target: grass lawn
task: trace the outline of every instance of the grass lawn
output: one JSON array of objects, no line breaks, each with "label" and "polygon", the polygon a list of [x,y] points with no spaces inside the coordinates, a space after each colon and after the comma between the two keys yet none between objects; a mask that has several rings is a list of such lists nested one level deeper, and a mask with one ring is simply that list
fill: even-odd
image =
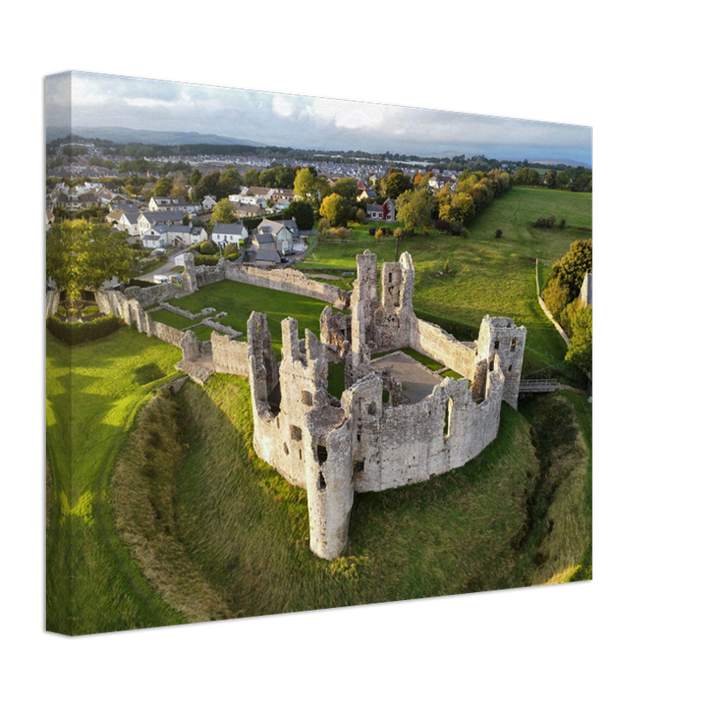
[{"label": "grass lawn", "polygon": [[173,365],[182,358],[179,349],[124,327],[110,336],[71,349],[48,334],[46,340],[47,433],[50,521],[47,540],[47,626],[49,630],[78,634],[177,623],[184,620],[155,595],[114,533],[107,496],[108,483],[117,455],[141,405],[151,396],[154,389],[179,375]]},{"label": "grass lawn", "polygon": [[196,323],[196,320],[192,320],[178,314],[164,309],[158,309],[150,314],[154,321],[165,324],[174,328],[181,330]]}]

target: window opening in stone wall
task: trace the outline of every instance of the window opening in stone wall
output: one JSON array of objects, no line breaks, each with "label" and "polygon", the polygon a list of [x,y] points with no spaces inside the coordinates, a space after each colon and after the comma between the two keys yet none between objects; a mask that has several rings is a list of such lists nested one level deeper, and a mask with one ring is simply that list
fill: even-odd
[{"label": "window opening in stone wall", "polygon": [[445,414],[444,435],[447,440],[450,434],[450,425],[452,412],[453,402],[451,397],[447,404]]},{"label": "window opening in stone wall", "polygon": [[512,339],[510,349],[511,347],[511,351],[515,349],[516,343],[516,339]]},{"label": "window opening in stone wall", "polygon": [[489,372],[492,372],[494,369],[494,360],[491,360],[489,364]]},{"label": "window opening in stone wall", "polygon": [[392,272],[390,272],[389,275],[389,283],[392,283]]},{"label": "window opening in stone wall", "polygon": [[327,448],[325,445],[317,444],[317,459],[320,465],[327,461],[328,455]]},{"label": "window opening in stone wall", "polygon": [[320,491],[324,491],[326,489],[327,485],[324,477],[322,473],[320,473],[318,477],[318,488]]},{"label": "window opening in stone wall", "polygon": [[299,459],[302,460],[302,449],[300,449],[299,452]]},{"label": "window opening in stone wall", "polygon": [[353,467],[353,475],[354,477],[363,472],[364,470],[364,460],[359,460],[361,461],[355,461]]},{"label": "window opening in stone wall", "polygon": [[308,391],[302,391],[302,403],[308,406],[312,406],[313,402],[313,398],[312,394]]},{"label": "window opening in stone wall", "polygon": [[284,451],[286,455],[289,455],[289,450],[286,443],[284,443]]},{"label": "window opening in stone wall", "polygon": [[368,414],[371,415],[375,415],[376,413],[376,406],[375,402],[371,402],[368,407]]},{"label": "window opening in stone wall", "polygon": [[499,340],[496,340],[494,343],[494,349],[496,349],[496,351],[499,347]]},{"label": "window opening in stone wall", "polygon": [[512,365],[509,365],[508,370],[508,372],[512,371]]},{"label": "window opening in stone wall", "polygon": [[290,427],[291,439],[298,441],[302,440],[302,430],[298,427],[291,425]]}]

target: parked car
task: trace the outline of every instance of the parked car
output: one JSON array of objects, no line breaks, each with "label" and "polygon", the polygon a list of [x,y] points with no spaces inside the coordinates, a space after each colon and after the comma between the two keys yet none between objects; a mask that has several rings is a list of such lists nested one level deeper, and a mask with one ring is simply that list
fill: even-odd
[{"label": "parked car", "polygon": [[167,252],[165,248],[157,248],[152,251],[151,255],[154,256],[159,255],[163,255]]},{"label": "parked car", "polygon": [[168,276],[164,275],[155,275],[154,274],[153,279],[156,284],[167,284],[171,282],[170,278]]}]

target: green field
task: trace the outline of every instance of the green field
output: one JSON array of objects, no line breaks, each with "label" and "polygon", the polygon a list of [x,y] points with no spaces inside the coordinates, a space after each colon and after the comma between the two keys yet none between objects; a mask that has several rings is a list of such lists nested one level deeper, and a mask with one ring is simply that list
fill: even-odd
[{"label": "green field", "polygon": [[[78,634],[488,590],[591,577],[591,410],[586,398],[566,391],[524,402],[516,412],[504,404],[499,436],[480,456],[461,469],[424,483],[380,493],[355,494],[347,556],[328,563],[309,552],[306,495],[257,458],[252,447],[252,416],[247,379],[216,373],[203,388],[188,382],[177,397],[155,395],[155,389],[179,375],[174,369],[180,350],[125,327],[109,337],[70,349],[47,334],[47,436],[48,454],[47,625],[50,630]],[[542,260],[541,283],[572,241],[590,236],[591,220],[591,195],[517,187],[490,205],[471,225],[468,239],[432,234],[404,239],[399,250],[410,250],[416,266],[415,308],[419,315],[477,327],[485,313],[512,317],[528,328],[524,373],[560,364],[566,346],[536,304],[534,258]],[[229,313],[219,321],[244,333],[252,310],[266,313],[276,353],[280,354],[282,318],[294,316],[301,326],[319,334],[319,317],[325,302],[224,280],[171,303],[195,313],[208,306]],[[393,239],[374,241],[362,230],[347,244],[319,243],[305,268],[355,270],[355,255],[370,247],[381,261],[394,259]],[[568,223],[565,231],[532,229],[535,218],[552,214]],[[151,316],[181,329],[193,322],[163,310]],[[343,365],[330,366],[330,387],[336,396],[343,388]],[[207,340],[212,330],[202,325],[192,330]],[[453,272],[438,277],[447,259]]]},{"label": "green field", "polygon": [[[510,317],[528,329],[523,375],[551,366],[564,358],[565,346],[552,324],[547,319],[536,302],[535,259],[550,265],[563,256],[573,241],[592,237],[592,195],[527,187],[515,187],[489,205],[470,225],[468,239],[434,233],[403,238],[399,252],[408,251],[412,255],[416,271],[414,305],[419,317],[436,317],[478,328],[484,315]],[[393,238],[375,239],[367,236],[369,225],[355,230],[352,239],[345,243],[321,242],[300,268],[306,270],[321,269],[350,270],[355,268],[355,256],[368,248],[377,254],[379,263],[394,260],[395,243]],[[536,229],[532,227],[537,217],[551,215],[566,219],[566,229]],[[452,271],[450,275],[441,274],[447,261]],[[501,238],[494,238],[496,229],[504,231]],[[547,266],[540,274],[546,277],[550,270]]]}]

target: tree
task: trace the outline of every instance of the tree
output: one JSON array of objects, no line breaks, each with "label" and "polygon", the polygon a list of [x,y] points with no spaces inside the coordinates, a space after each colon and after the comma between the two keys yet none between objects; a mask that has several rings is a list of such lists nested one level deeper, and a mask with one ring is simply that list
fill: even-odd
[{"label": "tree", "polygon": [[362,225],[366,223],[367,219],[366,212],[362,208],[358,208],[355,214],[355,221]]},{"label": "tree", "polygon": [[189,181],[191,186],[195,187],[198,183],[202,177],[202,175],[198,168],[194,168],[190,176]]},{"label": "tree", "polygon": [[331,227],[343,226],[346,225],[349,215],[348,203],[346,199],[338,194],[331,194],[324,199],[320,208],[320,215],[328,220]]},{"label": "tree", "polygon": [[519,168],[513,176],[513,182],[518,185],[541,185],[541,179],[539,173],[534,169],[526,167]]},{"label": "tree", "polygon": [[300,169],[295,177],[294,188],[294,193],[303,199],[308,200],[317,207],[321,202],[322,198],[328,195],[331,190],[327,180],[321,177],[317,176],[311,168]]},{"label": "tree", "polygon": [[260,184],[259,180],[260,174],[259,170],[253,169],[248,169],[244,175],[244,182],[245,186],[259,186]]},{"label": "tree", "polygon": [[332,189],[333,193],[337,194],[351,201],[356,201],[359,194],[359,191],[357,185],[357,180],[353,178],[344,178],[337,180]]},{"label": "tree", "polygon": [[495,232],[495,238],[501,238],[503,233],[501,229],[497,229]]},{"label": "tree", "polygon": [[153,190],[153,196],[158,197],[167,197],[169,196],[173,186],[172,180],[166,177],[161,177],[157,182]]},{"label": "tree", "polygon": [[554,189],[556,185],[556,175],[555,171],[551,171],[547,172],[544,179],[544,184],[549,188]]},{"label": "tree", "polygon": [[230,195],[238,192],[242,183],[242,179],[236,168],[229,167],[221,174],[218,181],[218,185],[223,194]]},{"label": "tree", "polygon": [[465,224],[472,220],[476,213],[475,204],[471,196],[466,193],[456,193],[451,196],[449,203],[442,204],[439,212],[440,219],[451,221],[456,221]]},{"label": "tree", "polygon": [[432,222],[432,203],[433,197],[424,191],[406,191],[399,196],[397,200],[398,214],[398,219],[403,222],[404,226],[412,232],[416,228],[421,228],[425,230],[431,226]]},{"label": "tree", "polygon": [[384,185],[384,193],[386,197],[396,199],[403,193],[413,188],[413,182],[410,177],[401,172],[393,172],[386,177]]},{"label": "tree", "polygon": [[577,312],[572,321],[572,326],[573,334],[571,338],[569,347],[565,357],[566,362],[581,369],[589,371],[592,367],[592,306],[586,308],[582,307]]},{"label": "tree", "polygon": [[228,198],[226,198],[219,201],[213,209],[213,217],[216,222],[227,224],[232,224],[237,223],[238,219],[237,214],[233,205]]},{"label": "tree", "polygon": [[46,234],[46,264],[47,276],[53,279],[59,290],[65,290],[67,298],[72,301],[79,299],[83,289],[96,289],[114,276],[121,280],[126,277],[132,262],[132,251],[126,240],[125,232],[112,230],[109,226],[78,220],[64,222],[54,225]]},{"label": "tree", "polygon": [[303,231],[312,229],[315,221],[315,213],[313,207],[309,202],[302,200],[294,200],[283,212],[283,218],[288,220],[294,218],[297,224],[299,230]]},{"label": "tree", "polygon": [[218,171],[202,176],[202,177],[194,189],[193,196],[196,201],[201,201],[206,196],[211,195],[216,196],[219,200],[229,195],[228,194],[220,195],[218,191],[218,185],[220,174]]}]

